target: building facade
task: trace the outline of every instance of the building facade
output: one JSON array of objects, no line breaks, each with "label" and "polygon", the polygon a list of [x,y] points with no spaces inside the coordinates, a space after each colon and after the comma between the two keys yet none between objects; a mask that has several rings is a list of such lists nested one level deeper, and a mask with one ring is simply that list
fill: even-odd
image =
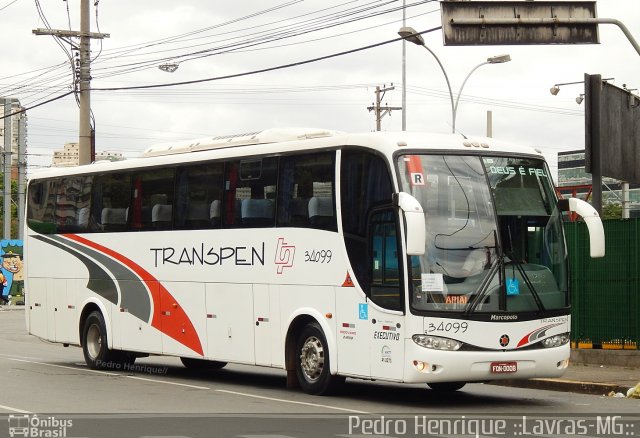
[{"label": "building facade", "polygon": [[[79,165],[79,143],[66,143],[62,150],[58,150],[53,152],[52,166],[57,167],[71,167]],[[95,161],[120,161],[125,159],[122,154],[118,152],[102,151],[96,153]]]},{"label": "building facade", "polygon": [[[575,150],[558,153],[558,187],[562,193],[571,194],[584,200],[591,191],[592,178],[590,174],[585,171],[585,150]],[[602,197],[603,204],[611,203],[616,204],[622,204],[622,189],[620,181],[609,177],[603,176]],[[629,183],[630,217],[640,217],[640,184]]]},{"label": "building facade", "polygon": [[[17,114],[12,114],[10,118],[9,135],[11,139],[11,162],[12,174],[14,174],[17,168],[20,142],[23,138],[26,143],[27,134],[27,116],[25,112]],[[18,99],[11,98],[13,99],[7,99],[10,101],[11,113],[14,113],[23,109]],[[0,147],[4,152],[5,138],[5,129],[4,118],[0,124]],[[4,98],[0,98],[0,113],[4,113]],[[26,144],[24,146],[24,152],[26,155]]]}]

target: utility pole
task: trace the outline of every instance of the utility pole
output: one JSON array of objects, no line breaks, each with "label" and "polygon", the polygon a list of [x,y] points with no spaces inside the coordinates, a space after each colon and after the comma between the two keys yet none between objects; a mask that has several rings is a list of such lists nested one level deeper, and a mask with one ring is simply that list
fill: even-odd
[{"label": "utility pole", "polygon": [[[403,39],[402,44],[402,122],[401,127],[402,131],[406,131],[406,117],[407,113],[406,92],[407,85],[406,80],[406,41],[407,40]],[[406,4],[405,0],[403,0],[402,26],[405,27],[406,25]]]},{"label": "utility pole", "polygon": [[26,121],[27,117],[25,112],[20,114],[18,129],[18,157],[17,164],[18,168],[17,177],[18,178],[17,185],[18,209],[18,239],[22,241],[23,237],[25,219],[24,215],[25,211],[25,193],[26,189],[25,185],[26,173],[26,167],[27,163],[26,158],[26,131],[27,125]]},{"label": "utility pole", "polygon": [[386,87],[381,89],[379,86],[376,86],[376,103],[366,108],[370,111],[374,111],[376,118],[376,131],[381,131],[381,121],[384,116],[388,114],[393,110],[402,110],[402,107],[389,107],[388,105],[383,108],[381,105],[382,100],[386,91],[390,91],[396,89],[392,84],[389,88]]},{"label": "utility pole", "polygon": [[88,36],[90,29],[90,9],[88,0],[82,0],[80,10],[80,46],[79,57],[80,61],[79,72],[79,165],[89,164],[95,160],[95,153],[92,153],[91,138],[90,111],[91,111],[90,100],[90,39]]},{"label": "utility pole", "polygon": [[[81,0],[80,17],[80,31],[71,31],[48,29],[36,29],[32,32],[37,35],[51,35],[67,42],[74,48],[79,50],[79,75],[78,86],[80,106],[79,123],[79,165],[89,164],[95,160],[95,153],[92,148],[92,131],[90,121],[90,83],[91,79],[90,70],[90,40],[107,38],[111,35],[103,33],[94,33],[90,32],[90,5],[89,0]],[[70,39],[72,38],[80,38],[79,45]]]},{"label": "utility pole", "polygon": [[3,197],[3,239],[11,239],[11,160],[12,134],[12,99],[8,98],[3,99],[4,125],[4,134],[3,163],[4,180]]}]

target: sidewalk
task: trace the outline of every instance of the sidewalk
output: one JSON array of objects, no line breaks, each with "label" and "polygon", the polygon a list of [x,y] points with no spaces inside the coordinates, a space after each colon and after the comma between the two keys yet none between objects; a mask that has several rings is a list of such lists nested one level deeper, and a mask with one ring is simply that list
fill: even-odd
[{"label": "sidewalk", "polygon": [[606,365],[599,365],[572,363],[565,374],[560,378],[545,378],[525,380],[508,380],[491,382],[491,384],[528,388],[570,392],[599,395],[608,395],[612,392],[626,395],[629,388],[636,386],[640,381],[640,368],[629,368]]}]

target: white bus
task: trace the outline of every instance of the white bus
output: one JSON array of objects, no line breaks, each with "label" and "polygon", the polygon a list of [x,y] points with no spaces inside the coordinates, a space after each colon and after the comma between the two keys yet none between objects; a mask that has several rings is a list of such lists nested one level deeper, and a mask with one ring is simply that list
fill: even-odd
[{"label": "white bus", "polygon": [[435,390],[457,390],[470,381],[561,376],[568,365],[570,318],[567,254],[562,223],[562,210],[578,211],[590,227],[592,256],[604,256],[604,236],[600,219],[592,207],[581,201],[559,202],[541,152],[488,139],[468,140],[459,136],[412,133],[343,134],[329,131],[289,129],[152,147],[139,159],[41,171],[29,180],[25,238],[27,327],[31,334],[50,341],[81,346],[90,368],[116,368],[145,355],[179,356],[186,367],[216,369],[230,362],[285,369],[288,383],[314,395],[328,393],[346,377],[412,383],[426,383]]}]

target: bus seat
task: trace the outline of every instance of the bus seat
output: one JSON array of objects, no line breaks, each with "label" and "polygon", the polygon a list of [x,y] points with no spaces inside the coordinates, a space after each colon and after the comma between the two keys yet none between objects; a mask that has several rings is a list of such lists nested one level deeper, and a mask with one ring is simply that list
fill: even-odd
[{"label": "bus seat", "polygon": [[198,202],[194,202],[189,204],[187,208],[186,220],[189,227],[194,228],[207,228],[209,225],[209,213],[210,207],[205,203]]},{"label": "bus seat", "polygon": [[241,205],[241,214],[242,224],[248,226],[266,226],[273,225],[274,221],[274,205],[272,200],[268,199],[243,199]]},{"label": "bus seat", "polygon": [[311,197],[308,205],[309,221],[312,227],[325,229],[330,228],[335,226],[335,220],[333,206],[333,201],[331,197]]},{"label": "bus seat", "polygon": [[89,211],[90,213],[89,207],[83,207],[77,210],[77,224],[79,229],[82,230],[86,230],[89,220]]},{"label": "bus seat", "polygon": [[160,193],[155,193],[150,195],[149,200],[149,205],[163,204],[167,204],[168,202],[168,198],[166,194]]},{"label": "bus seat", "polygon": [[172,212],[172,204],[157,204],[152,207],[151,217],[151,221],[154,228],[159,229],[166,229],[171,228]]},{"label": "bus seat", "polygon": [[295,226],[307,226],[309,222],[308,211],[309,198],[291,198],[290,201],[290,219],[289,224]]},{"label": "bus seat", "polygon": [[216,227],[220,225],[221,221],[221,200],[215,200],[211,202],[209,212],[209,220],[211,225]]},{"label": "bus seat", "polygon": [[121,231],[126,228],[127,218],[127,208],[103,208],[101,214],[101,223],[105,231]]}]

